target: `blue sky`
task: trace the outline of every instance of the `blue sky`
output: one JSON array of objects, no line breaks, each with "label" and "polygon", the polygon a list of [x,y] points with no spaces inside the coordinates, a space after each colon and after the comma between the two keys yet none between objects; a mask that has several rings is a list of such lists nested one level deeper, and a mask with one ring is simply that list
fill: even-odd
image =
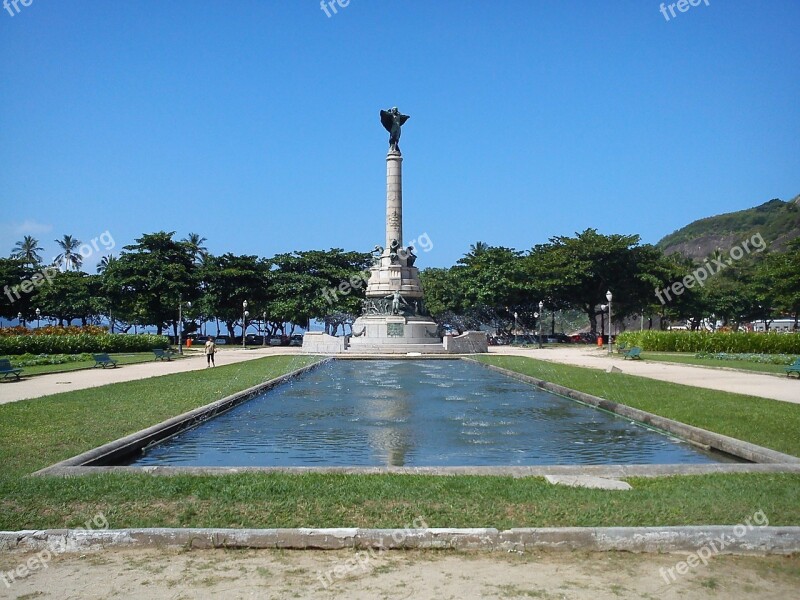
[{"label": "blue sky", "polygon": [[22,235],[31,234],[43,241],[48,259],[57,252],[53,240],[69,232],[85,242],[109,230],[119,248],[143,233],[161,230],[202,233],[211,252],[268,255],[292,250],[337,247],[367,251],[383,241],[387,136],[377,112],[395,105],[412,117],[403,131],[406,242],[426,232],[434,245],[417,266],[450,266],[478,240],[522,249],[593,226],[604,233],[638,233],[649,243],[696,219],[800,194],[800,3],[793,0],[763,2],[711,0],[666,21],[655,1],[494,2],[353,0],[328,18],[317,0],[170,1],[35,0],[13,16],[0,10],[0,253],[7,254]]}]

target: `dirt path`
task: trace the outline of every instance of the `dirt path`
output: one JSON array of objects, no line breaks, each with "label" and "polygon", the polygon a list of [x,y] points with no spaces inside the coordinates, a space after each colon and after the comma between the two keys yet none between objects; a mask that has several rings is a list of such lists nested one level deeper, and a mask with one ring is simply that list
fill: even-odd
[{"label": "dirt path", "polygon": [[[0,579],[0,598],[100,600],[113,599],[280,599],[289,598],[367,600],[398,598],[424,600],[497,598],[592,599],[696,599],[712,597],[736,600],[756,597],[760,600],[796,598],[800,587],[800,557],[744,557],[720,556],[667,584],[659,569],[673,568],[682,555],[640,555],[616,553],[467,554],[441,551],[373,553],[300,551],[226,551],[108,550],[79,555],[61,555],[23,579],[6,584]],[[33,555],[14,552],[0,554],[0,570],[8,572]]]},{"label": "dirt path", "polygon": [[661,363],[647,360],[631,361],[617,355],[609,356],[606,351],[588,346],[547,347],[543,349],[498,346],[490,348],[490,354],[527,356],[536,359],[603,370],[613,365],[624,373],[663,381],[796,403],[800,403],[800,384],[797,380],[771,375],[701,367],[672,363]]}]

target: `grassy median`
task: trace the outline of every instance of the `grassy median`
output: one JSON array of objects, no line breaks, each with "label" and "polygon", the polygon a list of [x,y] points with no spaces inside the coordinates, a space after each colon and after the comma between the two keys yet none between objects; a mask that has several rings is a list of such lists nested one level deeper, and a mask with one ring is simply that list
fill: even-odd
[{"label": "grassy median", "polygon": [[[31,472],[316,360],[299,356],[266,358],[233,365],[72,392],[0,406],[0,530],[78,526],[102,511],[112,527],[330,527],[335,526],[402,527],[421,515],[431,527],[615,526],[703,524],[737,524],[762,509],[773,525],[800,525],[800,476],[750,474],[628,479],[635,489],[624,493],[550,486],[541,478],[457,476],[451,477],[385,475],[258,474],[158,477],[145,475],[109,474],[70,478],[28,477]],[[616,380],[607,390],[632,387],[667,404],[672,396],[659,396],[660,382]],[[529,359],[521,359],[518,369],[550,368]],[[562,376],[585,377],[582,369],[563,367]],[[592,371],[593,393],[598,393],[597,373]]]}]

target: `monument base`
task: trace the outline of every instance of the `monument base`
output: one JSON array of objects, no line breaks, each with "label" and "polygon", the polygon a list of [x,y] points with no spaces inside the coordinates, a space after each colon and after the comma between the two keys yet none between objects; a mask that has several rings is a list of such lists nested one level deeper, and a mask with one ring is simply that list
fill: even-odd
[{"label": "monument base", "polygon": [[359,353],[405,353],[409,352],[432,353],[441,353],[445,351],[442,341],[437,332],[438,325],[429,317],[419,316],[385,315],[366,315],[356,319],[352,327],[353,334],[349,337],[348,352]]}]

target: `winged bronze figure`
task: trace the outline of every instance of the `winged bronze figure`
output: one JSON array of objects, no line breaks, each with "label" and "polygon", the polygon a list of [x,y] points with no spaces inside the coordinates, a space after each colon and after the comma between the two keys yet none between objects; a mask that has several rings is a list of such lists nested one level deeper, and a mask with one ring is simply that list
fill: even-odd
[{"label": "winged bronze figure", "polygon": [[400,153],[399,142],[402,126],[410,117],[399,112],[398,107],[394,107],[387,111],[381,109],[380,113],[381,123],[390,134],[389,142],[390,146],[390,152],[396,152]]}]

